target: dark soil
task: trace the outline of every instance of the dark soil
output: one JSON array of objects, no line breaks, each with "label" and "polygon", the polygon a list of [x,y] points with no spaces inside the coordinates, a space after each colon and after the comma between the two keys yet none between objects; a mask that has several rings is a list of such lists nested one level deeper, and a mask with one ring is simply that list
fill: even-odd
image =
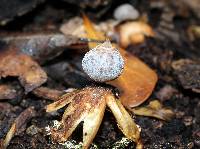
[{"label": "dark soil", "polygon": [[[185,75],[180,73],[177,75],[171,65],[173,61],[182,58],[187,58],[198,62],[200,55],[199,49],[200,45],[199,39],[195,39],[194,41],[190,41],[185,30],[192,24],[200,24],[200,20],[190,8],[184,9],[188,16],[179,12],[173,0],[167,2],[163,2],[165,7],[169,7],[171,12],[175,13],[172,19],[168,24],[173,24],[175,28],[170,31],[170,37],[162,33],[162,38],[147,39],[143,44],[137,45],[131,45],[126,49],[141,59],[157,72],[159,80],[151,96],[143,105],[147,104],[153,99],[159,99],[166,106],[171,108],[175,113],[175,118],[168,122],[163,121],[152,118],[137,116],[136,123],[141,126],[142,130],[141,136],[144,144],[144,148],[155,149],[171,149],[200,148],[200,94],[192,91],[191,89],[186,89],[179,79],[178,75]],[[53,120],[60,120],[64,109],[62,109],[52,115],[45,113],[44,106],[52,102],[36,97],[30,93],[19,99],[1,101],[0,106],[1,110],[0,115],[0,139],[4,137],[16,117],[25,109],[33,105],[38,114],[24,127],[26,128],[15,136],[8,147],[9,149],[46,148],[64,148],[64,145],[52,144],[49,136],[45,135],[45,127],[51,124]],[[39,5],[38,7],[25,15],[15,19],[7,25],[0,28],[0,32],[21,32],[32,31],[57,30],[62,21],[80,14],[79,6],[61,1],[55,2],[52,0]],[[84,53],[78,53],[71,51],[66,51],[60,56],[43,65],[49,77],[45,86],[61,90],[69,88],[79,88],[91,83],[81,70],[81,60]],[[116,142],[120,140],[123,135],[118,128],[114,117],[111,112],[107,110],[100,128],[93,142],[100,148],[112,148]],[[141,12],[147,14],[150,23],[156,31],[160,26],[160,21],[166,21],[161,18],[164,8],[152,8],[149,1],[130,1]],[[105,12],[100,14],[96,18],[95,14],[101,13],[99,9],[91,8],[85,10],[95,21],[103,21],[112,16],[111,13],[120,2],[114,2]],[[80,125],[70,138],[76,142],[81,141],[82,129]],[[130,142],[125,148],[134,148],[134,143]],[[9,83],[13,82],[13,78],[2,81]],[[198,80],[200,76],[199,74],[191,79]],[[200,69],[199,65],[191,70],[200,72],[193,69]],[[179,39],[175,40],[174,34],[178,35]],[[21,87],[17,81],[16,86],[18,85],[21,93]],[[182,1],[176,1],[178,5]],[[179,7],[180,10],[184,8]]]}]

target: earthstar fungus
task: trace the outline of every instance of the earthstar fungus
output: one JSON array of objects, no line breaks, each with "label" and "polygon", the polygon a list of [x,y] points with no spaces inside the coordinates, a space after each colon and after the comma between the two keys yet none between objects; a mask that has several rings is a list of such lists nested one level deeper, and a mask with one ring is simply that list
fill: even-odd
[{"label": "earthstar fungus", "polygon": [[111,89],[103,87],[98,87],[95,86],[91,87],[86,87],[82,89],[71,92],[61,96],[59,100],[47,106],[46,109],[47,112],[52,112],[63,107],[68,104],[69,104],[64,113],[61,122],[60,120],[61,125],[57,128],[50,128],[49,132],[53,141],[56,142],[65,142],[75,129],[82,120],[84,122],[83,127],[83,148],[88,148],[95,136],[98,130],[104,115],[105,109],[107,105],[114,115],[117,121],[119,127],[126,137],[132,140],[137,143],[137,148],[141,148],[142,146],[139,139],[140,137],[140,130],[131,117],[125,109],[119,100],[117,100],[113,94]]}]

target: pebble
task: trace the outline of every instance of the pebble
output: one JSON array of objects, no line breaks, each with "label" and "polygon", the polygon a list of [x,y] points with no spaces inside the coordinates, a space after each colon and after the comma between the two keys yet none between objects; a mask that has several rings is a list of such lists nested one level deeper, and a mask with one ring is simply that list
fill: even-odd
[{"label": "pebble", "polygon": [[134,20],[138,18],[140,14],[139,13],[137,9],[136,9],[131,5],[127,3],[123,4],[117,7],[114,12],[114,17],[115,19],[120,21],[129,20]]}]

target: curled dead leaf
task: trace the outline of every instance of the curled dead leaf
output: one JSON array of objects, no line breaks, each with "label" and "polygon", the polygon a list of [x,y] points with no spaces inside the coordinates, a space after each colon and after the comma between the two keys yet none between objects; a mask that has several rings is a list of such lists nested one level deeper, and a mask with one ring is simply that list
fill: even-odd
[{"label": "curled dead leaf", "polygon": [[46,74],[39,65],[28,56],[24,54],[18,54],[14,52],[10,51],[5,51],[7,52],[1,52],[0,55],[0,78],[9,76],[18,77],[19,80],[22,85],[25,89],[26,94],[27,93],[40,86],[41,84],[45,83],[47,79],[47,75]]},{"label": "curled dead leaf", "polygon": [[163,106],[158,100],[154,100],[152,101],[145,107],[140,107],[132,108],[134,109],[129,108],[130,111],[134,112],[134,114],[144,116],[148,116],[157,118],[163,120],[169,120],[174,116],[174,112],[171,109],[164,107]]},{"label": "curled dead leaf", "polygon": [[143,22],[135,21],[131,21],[133,22],[126,22],[117,26],[116,29],[119,34],[120,40],[120,44],[122,47],[126,47],[131,44],[138,44],[144,42],[145,38],[145,36],[150,37],[154,37],[155,34],[153,30],[150,25],[147,24]]}]

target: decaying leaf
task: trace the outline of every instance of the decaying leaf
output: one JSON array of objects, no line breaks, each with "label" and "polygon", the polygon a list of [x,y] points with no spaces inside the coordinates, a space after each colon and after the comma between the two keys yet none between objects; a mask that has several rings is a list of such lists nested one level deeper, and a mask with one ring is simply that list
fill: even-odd
[{"label": "decaying leaf", "polygon": [[120,51],[122,55],[125,60],[125,67],[123,72],[121,76],[115,80],[108,82],[110,84],[116,86],[119,90],[121,95],[120,99],[121,99],[123,105],[127,107],[135,107],[139,105],[145,101],[151,94],[154,88],[158,78],[157,79],[157,74],[150,68],[139,59],[133,55],[129,54],[129,53],[122,49]]},{"label": "decaying leaf", "polygon": [[32,93],[37,96],[40,97],[44,98],[45,99],[53,100],[57,100],[60,96],[64,94],[64,91],[60,91],[58,90],[52,89],[45,87],[39,87],[35,89],[34,89]]},{"label": "decaying leaf", "polygon": [[61,25],[60,30],[63,34],[68,35],[73,35],[79,37],[85,37],[85,33],[82,19],[79,17],[73,17],[73,18],[68,20],[68,21]]},{"label": "decaying leaf", "polygon": [[128,109],[133,112],[135,113],[133,114],[144,116],[154,117],[162,120],[169,120],[174,116],[174,112],[171,109],[163,107],[163,106],[158,100],[154,100],[150,102],[149,105],[148,105],[145,107],[138,107],[131,109],[132,108]]},{"label": "decaying leaf", "polygon": [[[154,37],[155,34],[151,26],[144,22],[140,21],[124,22],[126,23],[120,24],[119,23],[119,22],[115,20],[110,20],[96,24],[93,25],[93,26],[91,31],[88,27],[88,31],[84,27],[85,26],[89,26],[87,17],[83,17],[84,21],[79,17],[75,17],[68,21],[60,27],[61,32],[67,35],[71,34],[72,35],[84,38],[87,37],[92,39],[101,40],[105,40],[105,37],[108,37],[114,40],[118,39],[119,37],[120,44],[122,47],[126,47],[130,44],[138,44],[144,42],[146,36],[147,37]],[[98,34],[93,34],[92,30],[96,30],[94,31]],[[89,30],[90,34],[88,37],[88,32]],[[94,48],[94,46],[92,47],[89,48]],[[84,26],[83,26],[83,22],[84,24]]]},{"label": "decaying leaf", "polygon": [[[84,25],[83,24],[83,19],[80,17],[75,17],[69,20],[60,27],[60,30],[63,34],[68,35],[73,35],[79,37],[83,37],[83,38],[87,37],[87,36]],[[114,38],[118,38],[115,36],[117,36],[114,28],[119,22],[111,19],[104,22],[100,22],[99,24],[94,24],[94,26],[95,30],[102,33],[107,37]],[[86,17],[85,19],[87,19]]]},{"label": "decaying leaf", "polygon": [[[150,68],[140,60],[134,56],[130,54],[123,49],[120,49],[120,52],[123,57],[125,61],[125,67],[121,76],[118,78],[108,83],[117,87],[120,91],[121,95],[120,97],[123,105],[127,107],[134,107],[139,105],[142,103],[149,97],[153,90],[157,81],[157,74]],[[86,16],[83,17],[86,33],[87,31],[87,37],[90,38],[94,39],[103,40],[105,39],[104,35],[100,32],[97,32],[90,21]],[[89,48],[94,48],[97,44],[98,43],[89,43]]]},{"label": "decaying leaf", "polygon": [[50,128],[50,133],[53,141],[57,142],[61,142],[66,141],[81,121],[84,121],[83,128],[83,148],[88,148],[95,136],[98,130],[102,120],[105,111],[106,105],[110,108],[116,118],[120,128],[126,137],[136,142],[139,149],[142,145],[139,140],[140,132],[138,128],[134,122],[131,117],[120,102],[115,97],[110,89],[102,87],[87,87],[82,89],[74,91],[74,92],[63,95],[59,100],[47,106],[46,109],[47,112],[51,112],[59,109],[63,107],[67,104],[70,103],[66,109],[61,121],[61,125],[57,128]]},{"label": "decaying leaf", "polygon": [[138,44],[144,42],[145,38],[145,36],[150,37],[154,37],[154,32],[150,25],[147,24],[143,22],[135,21],[131,21],[133,22],[127,22],[123,24],[121,24],[116,28],[119,34],[120,38],[120,44],[122,47],[126,47],[131,44]]},{"label": "decaying leaf", "polygon": [[35,112],[34,107],[30,107],[26,109],[15,119],[15,120],[6,136],[3,142],[3,148],[6,148],[9,144],[11,140],[17,131],[24,125],[33,117],[36,115],[36,110]]},{"label": "decaying leaf", "polygon": [[13,87],[10,85],[6,85],[2,84],[1,86],[0,84],[0,100],[3,99],[13,99],[17,97],[17,92],[14,87]]},{"label": "decaying leaf", "polygon": [[39,65],[28,56],[24,54],[19,54],[12,51],[8,51],[4,52],[1,52],[0,55],[0,78],[9,76],[18,77],[19,80],[22,85],[25,89],[26,94],[27,93],[38,87],[42,84],[46,82],[47,78],[47,76],[46,74]]}]

